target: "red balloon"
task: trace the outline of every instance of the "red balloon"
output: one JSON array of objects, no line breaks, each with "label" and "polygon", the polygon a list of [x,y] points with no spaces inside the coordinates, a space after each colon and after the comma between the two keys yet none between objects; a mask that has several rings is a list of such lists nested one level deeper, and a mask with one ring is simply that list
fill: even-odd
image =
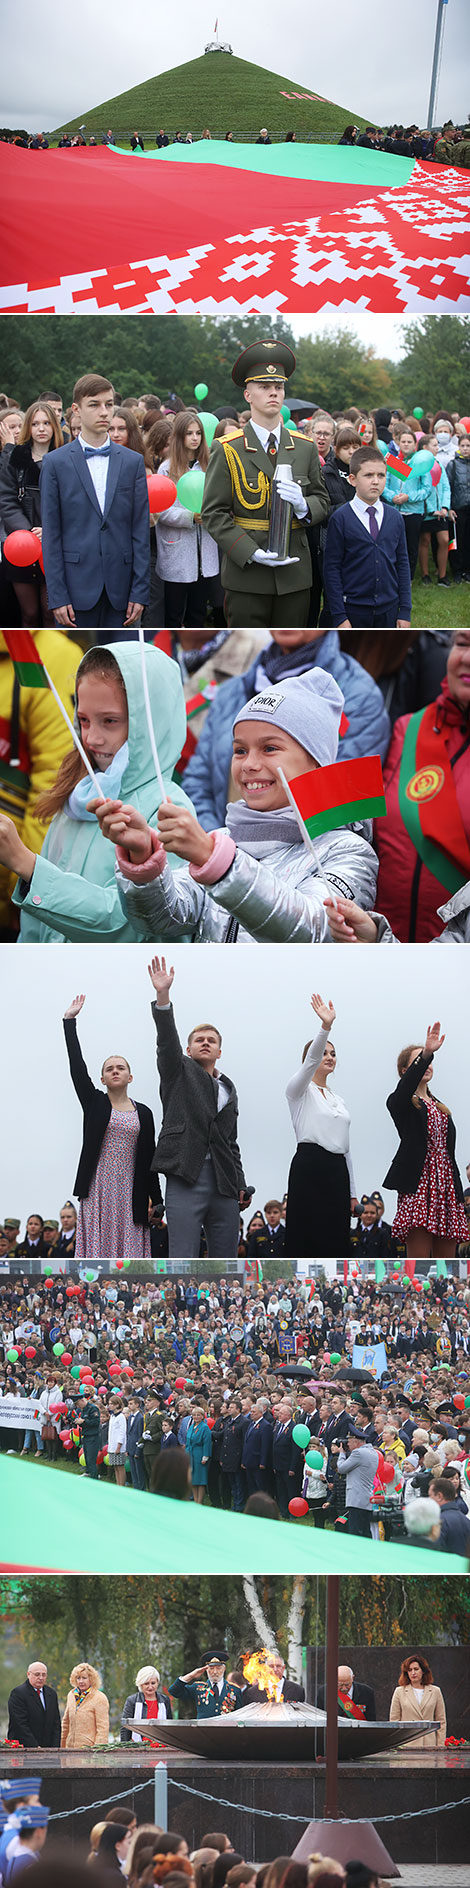
[{"label": "red balloon", "polygon": [[470,416],[462,416],[460,423],[464,426],[468,434],[470,431]]},{"label": "red balloon", "polygon": [[129,1378],[133,1378],[135,1373],[133,1368],[127,1364],[122,1364],[122,1374]]},{"label": "red balloon", "polygon": [[101,1385],[98,1389],[98,1394],[105,1395],[107,1394],[107,1389],[106,1385]]},{"label": "red balloon", "polygon": [[180,1390],[184,1390],[186,1381],[184,1377],[179,1377],[175,1379],[175,1389]]},{"label": "red balloon", "polygon": [[63,1367],[68,1368],[72,1361],[72,1354],[64,1351],[60,1360]]},{"label": "red balloon", "polygon": [[44,1282],[46,1288],[52,1288],[54,1281],[53,1277],[47,1277]]},{"label": "red balloon", "polygon": [[45,576],[45,570],[43,557],[42,542],[40,542],[39,555],[38,560],[41,571]]},{"label": "red balloon", "polygon": [[65,1430],[59,1433],[59,1437],[64,1446],[67,1446],[71,1441],[71,1435],[70,1430]]},{"label": "red balloon", "polygon": [[431,470],[431,482],[433,487],[437,487],[440,481],[441,473],[442,468],[437,460]]},{"label": "red balloon", "polygon": [[210,1430],[212,1430],[214,1426],[215,1419],[211,1417],[209,1417],[205,1420],[207,1420],[207,1426],[208,1426]]},{"label": "red balloon", "polygon": [[79,1367],[80,1380],[82,1380],[88,1376],[89,1378],[92,1374],[91,1367],[90,1365],[83,1365]]},{"label": "red balloon", "polygon": [[422,1281],[419,1279],[415,1279],[413,1282],[415,1291],[420,1292],[422,1291],[423,1287]]},{"label": "red balloon", "polygon": [[123,1265],[124,1263],[123,1259],[119,1258],[115,1260],[116,1266],[116,1268],[120,1270],[123,1269]]},{"label": "red balloon", "polygon": [[40,542],[32,531],[19,529],[12,532],[5,539],[3,548],[4,554],[12,564],[18,567],[29,567],[39,560],[40,552]]},{"label": "red balloon", "polygon": [[25,1349],[25,1355],[28,1360],[33,1360],[36,1354],[36,1349],[32,1346],[27,1346]]},{"label": "red balloon", "polygon": [[453,1398],[454,1406],[459,1410],[465,1409],[465,1396],[459,1393],[456,1393]]},{"label": "red balloon", "polygon": [[121,1372],[121,1368],[119,1364],[114,1364],[109,1366],[109,1375],[112,1377],[120,1376]]},{"label": "red balloon", "polygon": [[159,473],[150,475],[147,482],[148,486],[149,507],[152,515],[165,511],[175,502],[177,495],[177,488],[175,483],[172,479],[165,475]]},{"label": "red balloon", "polygon": [[394,1473],[395,1473],[393,1465],[387,1462],[384,1462],[381,1472],[381,1481],[385,1484],[390,1484],[394,1479]]},{"label": "red balloon", "polygon": [[288,1505],[290,1514],[295,1518],[299,1518],[308,1513],[308,1501],[302,1497],[293,1497]]}]

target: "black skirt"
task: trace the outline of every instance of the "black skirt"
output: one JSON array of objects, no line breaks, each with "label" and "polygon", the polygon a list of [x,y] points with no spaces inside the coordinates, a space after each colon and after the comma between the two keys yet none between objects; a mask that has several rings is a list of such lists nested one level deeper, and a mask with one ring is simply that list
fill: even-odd
[{"label": "black skirt", "polygon": [[330,1152],[313,1142],[299,1142],[289,1173],[286,1221],[285,1256],[296,1258],[348,1257],[350,1250],[350,1183],[348,1167],[344,1155]]}]

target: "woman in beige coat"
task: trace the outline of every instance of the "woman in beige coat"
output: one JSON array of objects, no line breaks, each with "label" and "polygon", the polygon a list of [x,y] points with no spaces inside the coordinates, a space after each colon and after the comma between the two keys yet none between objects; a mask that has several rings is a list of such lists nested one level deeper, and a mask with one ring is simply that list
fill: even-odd
[{"label": "woman in beige coat", "polygon": [[403,1660],[397,1687],[393,1693],[389,1716],[391,1721],[414,1722],[435,1720],[436,1729],[413,1740],[412,1749],[444,1747],[446,1736],[446,1711],[441,1690],[434,1684],[431,1670],[423,1655],[411,1655]]},{"label": "woman in beige coat", "polygon": [[61,1747],[85,1749],[108,1743],[109,1729],[109,1702],[100,1687],[99,1673],[87,1662],[74,1667],[70,1675],[71,1690],[68,1695],[62,1724]]}]

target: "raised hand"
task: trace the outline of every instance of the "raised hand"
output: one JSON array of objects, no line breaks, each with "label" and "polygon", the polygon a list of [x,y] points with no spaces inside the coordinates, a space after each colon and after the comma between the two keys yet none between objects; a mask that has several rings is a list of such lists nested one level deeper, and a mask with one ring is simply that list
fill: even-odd
[{"label": "raised hand", "polygon": [[175,972],[172,967],[167,971],[165,958],[155,956],[148,968],[150,978],[157,995],[157,1002],[166,1005],[169,1000],[169,995],[174,979]]},{"label": "raised hand", "polygon": [[64,1019],[72,1019],[76,1018],[83,1008],[85,1001],[85,994],[80,994],[74,998],[68,1008],[64,1013]]},{"label": "raised hand", "polygon": [[331,1028],[336,1018],[336,1012],[331,1000],[327,1003],[323,1001],[318,993],[314,993],[311,998],[311,1004],[323,1027],[328,1030]]},{"label": "raised hand", "polygon": [[445,1039],[445,1035],[440,1033],[441,1027],[440,1022],[436,1021],[433,1025],[428,1026],[425,1045],[425,1054],[431,1053],[433,1056],[442,1045]]}]

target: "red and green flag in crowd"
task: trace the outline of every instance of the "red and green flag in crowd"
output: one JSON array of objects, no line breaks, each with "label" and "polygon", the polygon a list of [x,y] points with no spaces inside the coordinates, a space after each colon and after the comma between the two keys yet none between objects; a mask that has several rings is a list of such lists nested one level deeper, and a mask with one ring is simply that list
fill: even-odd
[{"label": "red and green flag in crowd", "polygon": [[21,686],[31,688],[49,688],[49,681],[45,668],[31,632],[23,630],[17,631],[4,631],[4,640],[8,653],[13,661],[16,677]]},{"label": "red and green flag in crowd", "polygon": [[375,1280],[377,1284],[383,1281],[386,1271],[385,1262],[381,1259],[375,1259],[374,1263],[375,1275]]},{"label": "red and green flag in crowd", "polygon": [[356,758],[315,769],[297,777],[289,783],[288,796],[299,816],[299,826],[304,827],[311,841],[334,828],[387,814],[380,755]]},{"label": "red and green flag in crowd", "polygon": [[384,462],[392,475],[400,479],[405,480],[409,477],[412,469],[410,465],[405,461],[401,454],[390,454],[386,456]]}]

